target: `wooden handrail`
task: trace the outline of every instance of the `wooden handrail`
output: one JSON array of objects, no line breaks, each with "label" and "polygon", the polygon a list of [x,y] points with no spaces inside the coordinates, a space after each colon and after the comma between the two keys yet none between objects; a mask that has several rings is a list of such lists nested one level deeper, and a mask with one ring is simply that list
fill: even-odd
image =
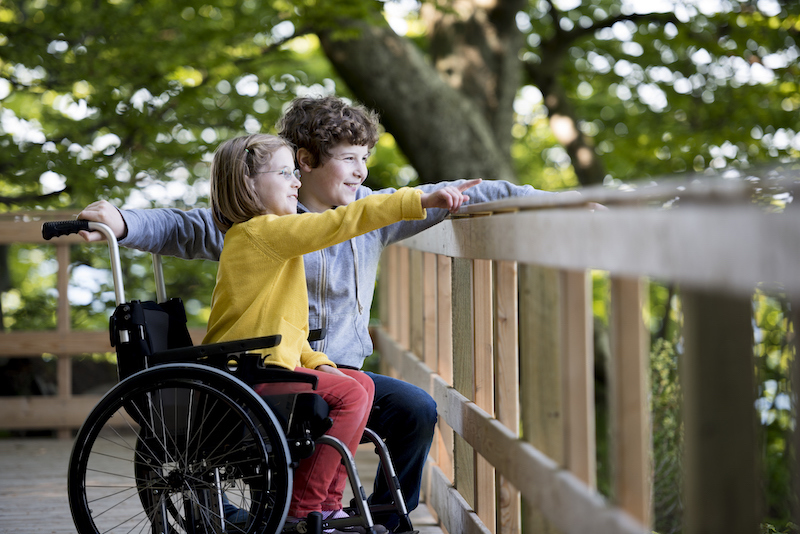
[{"label": "wooden handrail", "polygon": [[[678,286],[684,314],[682,367],[683,371],[685,454],[685,532],[755,532],[759,522],[753,343],[750,302],[756,288],[795,300],[800,296],[800,211],[790,204],[777,214],[750,201],[764,184],[751,181],[702,179],[646,186],[626,191],[586,189],[579,195],[525,197],[467,206],[458,215],[385,250],[379,286],[382,322],[372,333],[386,371],[428,391],[437,402],[440,422],[428,472],[427,499],[449,532],[512,532],[522,531],[578,533],[650,532],[653,520],[649,394],[649,330],[644,323],[648,278]],[[607,366],[611,424],[610,443],[613,500],[597,493],[591,270],[607,271],[610,290],[610,360]],[[797,193],[796,181],[782,181],[786,189]],[[610,208],[592,210],[590,202],[601,202]],[[717,381],[714,371],[725,367]]]}]

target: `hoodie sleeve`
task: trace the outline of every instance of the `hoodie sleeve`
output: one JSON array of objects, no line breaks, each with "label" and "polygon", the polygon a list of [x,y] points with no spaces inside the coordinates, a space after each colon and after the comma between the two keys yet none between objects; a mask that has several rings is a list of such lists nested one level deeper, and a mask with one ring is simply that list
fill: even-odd
[{"label": "hoodie sleeve", "polygon": [[187,259],[207,259],[218,261],[224,243],[224,233],[217,228],[213,220],[211,210],[207,208],[199,208],[188,210],[159,208],[152,209],[120,210],[127,227],[127,235],[119,241],[120,245],[148,252]]},{"label": "hoodie sleeve", "polygon": [[[470,197],[468,205],[514,197],[541,195],[552,195],[557,193],[538,190],[529,185],[519,186],[506,181],[496,180],[485,180],[463,193]],[[398,222],[380,230],[384,246],[397,242],[419,233],[444,220],[449,213],[446,209],[432,208],[427,210],[427,217],[423,220]],[[452,185],[459,185],[467,180],[450,181],[433,184],[425,184],[415,188],[427,193]],[[389,188],[377,191],[373,191],[363,185],[358,191],[358,199],[373,194],[391,193],[395,189]]]}]

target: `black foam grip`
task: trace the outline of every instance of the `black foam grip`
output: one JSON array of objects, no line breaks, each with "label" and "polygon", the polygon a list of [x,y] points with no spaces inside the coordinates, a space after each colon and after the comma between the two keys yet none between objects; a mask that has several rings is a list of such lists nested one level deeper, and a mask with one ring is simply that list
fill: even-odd
[{"label": "black foam grip", "polygon": [[77,233],[82,230],[89,230],[89,221],[85,220],[71,220],[67,221],[55,221],[42,223],[42,235],[45,240],[49,240],[53,238]]}]

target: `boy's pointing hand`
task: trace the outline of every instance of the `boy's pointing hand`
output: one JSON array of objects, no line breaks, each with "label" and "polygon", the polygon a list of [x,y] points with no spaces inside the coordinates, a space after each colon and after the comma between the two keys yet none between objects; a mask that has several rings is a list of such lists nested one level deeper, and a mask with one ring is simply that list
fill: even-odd
[{"label": "boy's pointing hand", "polygon": [[456,186],[448,186],[430,193],[423,193],[421,200],[423,208],[439,208],[446,209],[452,213],[457,212],[461,205],[469,200],[469,196],[463,194],[464,191],[480,183],[482,179],[472,179],[464,182]]}]

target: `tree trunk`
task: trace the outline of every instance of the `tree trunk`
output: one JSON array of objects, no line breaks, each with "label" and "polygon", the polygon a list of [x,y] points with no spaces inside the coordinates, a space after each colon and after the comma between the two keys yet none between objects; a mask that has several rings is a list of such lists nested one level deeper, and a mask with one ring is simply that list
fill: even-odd
[{"label": "tree trunk", "polygon": [[417,49],[407,39],[397,36],[391,29],[360,25],[361,33],[358,38],[343,40],[334,39],[327,34],[320,34],[323,50],[357,99],[380,113],[382,124],[395,138],[400,148],[417,171],[421,182],[434,182],[464,178],[496,178],[514,181],[509,155],[501,150],[490,124],[472,102],[446,84]]},{"label": "tree trunk", "polygon": [[[318,33],[324,52],[357,99],[380,113],[382,122],[417,171],[422,183],[465,178],[501,179],[516,182],[510,156],[511,128],[513,121],[513,102],[520,79],[520,66],[516,57],[521,37],[513,21],[513,10],[504,5],[488,12],[475,9],[466,22],[455,19],[439,18],[435,23],[435,67],[410,40],[396,35],[389,27],[378,27],[356,22],[350,23],[360,30],[358,37],[339,38],[328,32]],[[450,37],[462,34],[453,30],[453,25],[469,25],[469,37],[455,42]]]}]

